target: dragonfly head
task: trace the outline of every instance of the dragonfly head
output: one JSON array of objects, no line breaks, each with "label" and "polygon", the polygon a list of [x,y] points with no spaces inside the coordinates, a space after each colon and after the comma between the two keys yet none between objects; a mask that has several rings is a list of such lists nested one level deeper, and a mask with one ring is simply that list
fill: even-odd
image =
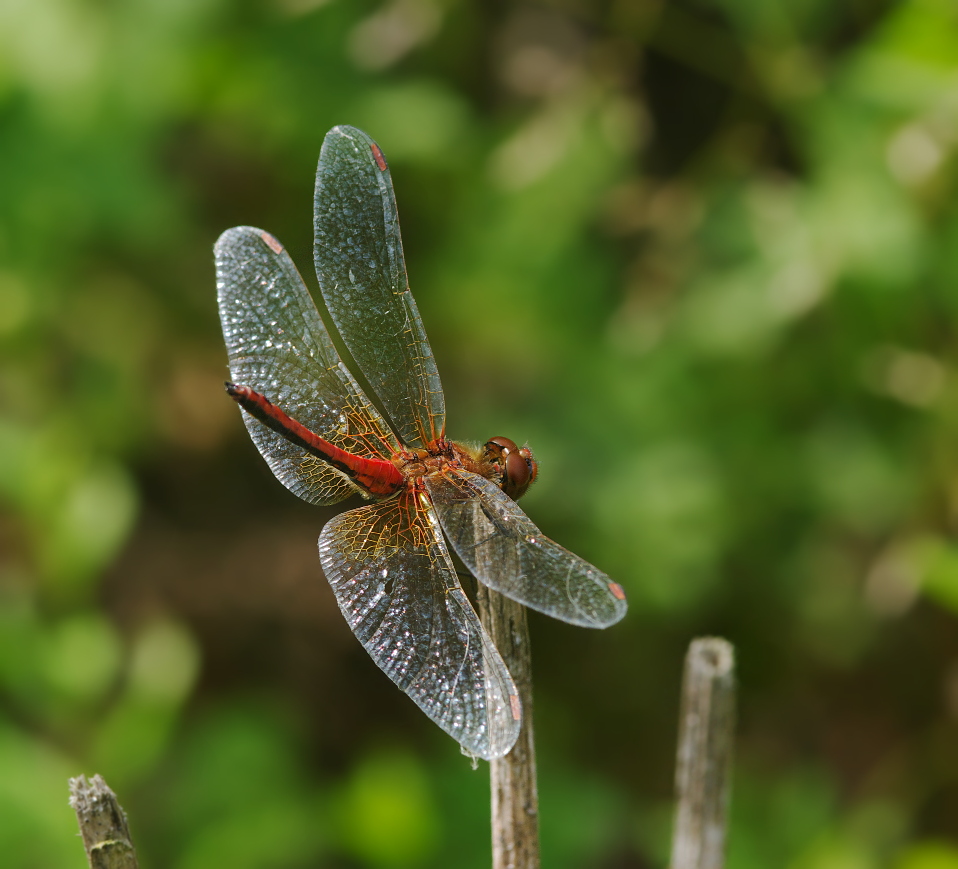
[{"label": "dragonfly head", "polygon": [[498,463],[502,472],[501,488],[510,497],[517,500],[524,494],[537,477],[538,465],[527,445],[520,448],[511,439],[501,436],[490,439],[485,445],[486,454],[493,461]]}]

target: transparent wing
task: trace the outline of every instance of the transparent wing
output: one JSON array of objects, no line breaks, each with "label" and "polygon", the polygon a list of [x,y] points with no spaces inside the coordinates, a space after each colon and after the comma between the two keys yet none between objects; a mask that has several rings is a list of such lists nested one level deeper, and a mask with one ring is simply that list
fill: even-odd
[{"label": "transparent wing", "polygon": [[376,394],[403,443],[420,447],[440,433],[444,424],[444,400],[437,368],[414,300],[408,286],[394,194],[390,174],[380,150],[372,139],[354,127],[341,126],[333,128],[324,139],[318,166],[314,202],[314,255],[318,278],[328,310],[349,351]]},{"label": "transparent wing", "polygon": [[480,582],[510,598],[555,618],[585,627],[606,627],[620,620],[627,610],[624,592],[619,585],[592,565],[543,535],[512,499],[492,482],[469,472],[458,471],[424,478],[426,487],[442,526],[455,551]]},{"label": "transparent wing", "polygon": [[[253,227],[235,227],[223,233],[215,245],[219,310],[233,382],[251,387],[320,436],[353,453],[369,457],[387,457],[399,446],[380,414],[376,411],[340,360],[315,305],[289,255],[272,235]],[[243,416],[252,439],[279,480],[301,498],[315,504],[332,504],[355,491],[346,478],[321,460],[310,455],[244,412]]]},{"label": "transparent wing", "polygon": [[517,692],[504,663],[487,636],[457,580],[436,521],[425,502],[415,504],[416,495],[404,493],[398,498],[349,511],[329,521],[318,540],[321,562],[347,623],[378,666],[435,722],[474,755],[490,760],[509,752],[518,734],[521,716]]}]

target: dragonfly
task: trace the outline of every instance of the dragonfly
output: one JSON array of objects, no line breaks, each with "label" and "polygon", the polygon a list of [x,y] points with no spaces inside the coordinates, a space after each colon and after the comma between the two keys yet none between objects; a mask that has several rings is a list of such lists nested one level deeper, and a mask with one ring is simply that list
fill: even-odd
[{"label": "dragonfly", "polygon": [[371,400],[342,360],[303,279],[282,244],[267,231],[243,225],[224,231],[215,246],[219,311],[229,360],[228,394],[239,404],[250,437],[280,482],[308,503],[332,506],[357,492],[370,502],[330,519],[318,541],[320,563],[347,623],[377,666],[468,754],[490,760],[506,755],[519,735],[522,711],[514,681],[462,588],[450,548],[479,582],[523,605],[574,625],[602,628],[621,620],[628,606],[621,586],[595,567],[542,534],[515,502],[536,478],[539,469],[531,450],[501,436],[475,446],[446,439],[444,395],[434,357],[408,284],[391,175],[381,148],[365,133],[351,126],[336,126],[324,137],[314,194],[314,261],[327,314],[376,401]]}]

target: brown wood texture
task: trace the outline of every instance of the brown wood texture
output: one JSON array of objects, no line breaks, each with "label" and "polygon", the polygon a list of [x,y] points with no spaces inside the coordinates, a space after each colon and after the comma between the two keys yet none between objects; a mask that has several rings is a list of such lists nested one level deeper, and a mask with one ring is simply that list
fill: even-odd
[{"label": "brown wood texture", "polygon": [[691,643],[686,657],[680,714],[676,774],[677,803],[672,846],[671,869],[722,869],[725,858],[726,822],[734,738],[735,710],[734,648],[722,638],[700,638]]},{"label": "brown wood texture", "polygon": [[525,607],[480,585],[478,591],[480,616],[486,629],[503,658],[515,682],[522,705],[522,725],[516,744],[507,756],[490,763],[492,814],[493,869],[540,869],[538,818],[538,801],[533,724],[531,653]]},{"label": "brown wood texture", "polygon": [[70,804],[75,811],[88,860],[91,869],[137,869],[138,863],[130,836],[126,815],[116,799],[115,795],[99,774],[88,780],[82,775],[69,780]]}]

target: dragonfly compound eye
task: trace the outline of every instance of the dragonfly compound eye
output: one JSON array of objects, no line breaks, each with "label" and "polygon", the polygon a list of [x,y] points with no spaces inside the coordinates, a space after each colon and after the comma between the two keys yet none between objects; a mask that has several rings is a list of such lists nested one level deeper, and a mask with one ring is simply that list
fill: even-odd
[{"label": "dragonfly compound eye", "polygon": [[527,445],[518,450],[518,455],[522,457],[526,462],[529,468],[529,479],[527,486],[532,484],[536,480],[538,469],[538,464],[534,457],[530,448]]},{"label": "dragonfly compound eye", "polygon": [[485,445],[487,449],[491,447],[490,452],[497,454],[506,455],[510,453],[518,451],[519,448],[515,442],[508,438],[503,436],[499,436],[490,439]]},{"label": "dragonfly compound eye", "polygon": [[498,452],[498,460],[503,472],[501,487],[505,493],[516,501],[523,495],[534,480],[537,474],[537,464],[528,447],[519,448],[511,439],[504,437],[496,437],[487,442],[486,446],[489,451],[494,453]]}]

